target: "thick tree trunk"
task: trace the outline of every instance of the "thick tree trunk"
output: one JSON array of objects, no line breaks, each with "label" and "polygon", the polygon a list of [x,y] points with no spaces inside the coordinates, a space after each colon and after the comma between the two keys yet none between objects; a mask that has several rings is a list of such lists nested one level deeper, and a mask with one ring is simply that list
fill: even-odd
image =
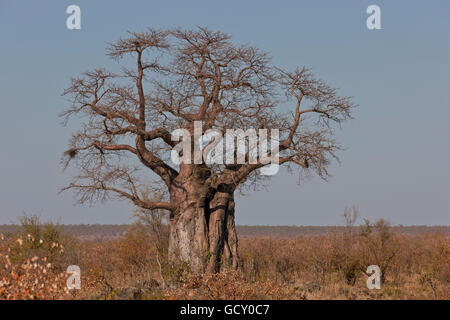
[{"label": "thick tree trunk", "polygon": [[208,223],[209,251],[209,259],[207,267],[207,272],[219,272],[221,265],[232,267],[236,269],[238,266],[237,244],[237,239],[234,220],[234,208],[235,206],[232,194],[224,192],[217,192],[210,203],[209,208],[209,219]]},{"label": "thick tree trunk", "polygon": [[223,265],[238,269],[237,238],[234,220],[234,209],[235,205],[232,192],[219,192],[207,187],[199,181],[188,181],[175,186],[171,192],[171,200],[178,204],[178,210],[172,213],[170,221],[169,258],[173,263],[186,263],[192,272],[218,272]]},{"label": "thick tree trunk", "polygon": [[169,257],[172,263],[186,263],[193,272],[201,272],[205,269],[208,250],[208,233],[204,207],[201,207],[199,203],[195,202],[185,204],[184,208],[170,220]]}]

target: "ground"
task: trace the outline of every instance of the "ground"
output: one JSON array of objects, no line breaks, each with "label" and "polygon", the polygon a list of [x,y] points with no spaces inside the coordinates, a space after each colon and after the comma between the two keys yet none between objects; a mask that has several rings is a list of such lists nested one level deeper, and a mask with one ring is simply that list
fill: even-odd
[{"label": "ground", "polygon": [[[352,227],[239,227],[240,267],[239,271],[223,270],[218,274],[194,275],[182,265],[170,265],[167,260],[167,250],[166,231],[162,230],[162,239],[155,239],[148,226],[141,224],[122,226],[57,226],[50,224],[0,227],[0,299],[274,299],[449,299],[450,262],[449,258],[450,240],[449,227],[394,227],[373,223],[370,228]],[[384,278],[380,290],[368,290],[366,283],[368,277],[365,273],[367,265],[380,265]],[[81,290],[67,290],[67,265],[79,265],[81,270]]]}]

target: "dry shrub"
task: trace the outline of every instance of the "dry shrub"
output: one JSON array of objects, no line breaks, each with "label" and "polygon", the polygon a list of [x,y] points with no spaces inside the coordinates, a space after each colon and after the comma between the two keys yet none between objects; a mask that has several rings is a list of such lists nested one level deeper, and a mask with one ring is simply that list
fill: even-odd
[{"label": "dry shrub", "polygon": [[[412,236],[396,233],[385,221],[367,222],[359,228],[351,224],[342,232],[331,232],[327,234],[292,238],[258,237],[240,237],[240,271],[227,270],[211,275],[192,275],[184,265],[172,266],[167,260],[168,229],[161,217],[144,214],[128,231],[123,237],[114,240],[73,242],[73,253],[37,245],[35,241],[38,237],[49,243],[61,237],[50,227],[36,227],[36,223],[26,223],[18,234],[0,238],[0,299],[58,299],[62,298],[85,299],[449,299],[449,236],[437,233]],[[76,264],[82,268],[82,290],[68,292],[65,288],[65,265]],[[366,268],[373,264],[379,265],[383,273],[382,290],[369,290],[366,286]],[[29,233],[33,239],[27,240]]]},{"label": "dry shrub", "polygon": [[[63,253],[60,249],[56,252],[51,252],[50,258],[44,255],[38,256],[38,255],[29,257],[28,255],[35,251],[42,254],[46,250],[35,250],[30,243],[23,250],[19,250],[25,243],[22,239],[11,235],[7,237],[0,235],[0,299],[66,299],[71,297],[66,287],[67,274],[61,271],[61,267],[51,261],[61,262],[63,258]],[[12,261],[11,256],[14,256],[16,261]],[[19,261],[18,257],[22,258]]]},{"label": "dry shrub", "polygon": [[155,280],[157,267],[154,258],[154,246],[143,229],[138,226],[133,226],[125,235],[124,237],[117,240],[93,243],[87,241],[83,242],[84,249],[82,255],[80,268],[86,272],[88,278],[93,280],[98,284],[95,292],[92,292],[90,298],[98,298],[105,299],[111,297],[118,288],[133,287],[140,289],[144,289],[155,284]]},{"label": "dry shrub", "polygon": [[[336,232],[318,236],[304,236],[291,239],[261,238],[240,238],[242,273],[248,283],[269,280],[276,280],[291,288],[295,288],[303,292],[304,297],[310,299],[449,299],[448,285],[450,276],[449,245],[449,237],[439,233],[411,236],[395,233],[386,221],[379,220],[373,223],[367,221],[359,228],[350,227],[341,233]],[[382,290],[368,290],[366,286],[367,275],[365,271],[369,265],[378,265],[382,273]]]},{"label": "dry shrub", "polygon": [[7,256],[2,259],[5,264],[0,273],[0,298],[11,299],[66,299],[71,297],[66,286],[67,273],[62,272],[57,272],[51,263],[44,258],[33,257],[20,265],[13,265]]},{"label": "dry shrub", "polygon": [[301,295],[295,296],[285,288],[282,284],[275,281],[263,281],[250,283],[246,281],[242,273],[230,270],[226,270],[216,274],[196,275],[184,274],[178,286],[165,291],[164,296],[170,299],[204,299],[221,300],[225,299],[230,300],[274,299],[281,299],[292,298],[301,299]]},{"label": "dry shrub", "polygon": [[42,223],[37,215],[25,216],[20,219],[20,226],[17,232],[6,235],[1,235],[0,240],[0,298],[9,299],[66,299],[72,297],[66,285],[67,277],[66,270],[68,266],[78,263],[74,259],[76,255],[76,241],[69,235],[64,233],[60,227],[52,222]]},{"label": "dry shrub", "polygon": [[48,222],[42,223],[37,215],[25,215],[20,218],[20,226],[17,232],[12,236],[17,240],[10,245],[10,251],[9,255],[12,262],[20,265],[29,259],[37,256],[44,258],[49,262],[59,271],[66,270],[67,266],[71,264],[77,264],[74,260],[76,256],[75,249],[76,245],[73,237],[63,231],[63,228],[52,222]]}]

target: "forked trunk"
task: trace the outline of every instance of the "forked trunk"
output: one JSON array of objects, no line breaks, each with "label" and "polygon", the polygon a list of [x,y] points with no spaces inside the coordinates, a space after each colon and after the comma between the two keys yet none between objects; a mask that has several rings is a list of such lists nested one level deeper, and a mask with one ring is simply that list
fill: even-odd
[{"label": "forked trunk", "polygon": [[170,224],[169,259],[174,263],[185,263],[192,272],[218,272],[223,265],[238,269],[238,244],[234,219],[234,209],[235,205],[232,193],[228,192],[218,192],[198,182],[189,181],[175,186],[171,194],[171,200],[178,202],[178,210],[171,215]]}]

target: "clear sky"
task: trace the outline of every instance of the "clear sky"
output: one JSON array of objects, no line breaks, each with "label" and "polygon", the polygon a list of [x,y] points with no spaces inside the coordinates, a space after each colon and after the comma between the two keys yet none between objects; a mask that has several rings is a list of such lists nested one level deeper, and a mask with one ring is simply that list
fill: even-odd
[{"label": "clear sky", "polygon": [[[360,106],[356,111],[354,120],[345,124],[337,137],[347,149],[340,153],[341,165],[335,164],[330,169],[333,176],[328,183],[315,178],[297,185],[298,178],[283,171],[274,178],[267,190],[237,198],[237,220],[238,224],[301,225],[327,225],[342,224],[342,213],[346,205],[358,204],[363,218],[386,218],[394,224],[449,225],[450,221],[450,97],[450,0],[418,1],[409,0],[383,1],[379,0],[317,1],[86,1],[12,1],[0,0],[0,223],[14,223],[23,212],[40,214],[44,219],[58,220],[62,223],[130,223],[131,205],[117,202],[90,207],[74,206],[72,194],[57,195],[58,188],[67,184],[73,171],[62,172],[59,160],[71,134],[78,126],[77,122],[62,128],[58,115],[66,105],[60,94],[71,77],[91,68],[112,64],[104,55],[105,44],[125,35],[126,30],[141,31],[148,27],[161,28],[205,26],[231,34],[236,42],[249,43],[271,53],[278,65],[289,68],[299,65],[312,67],[316,74],[340,89],[343,95],[352,95]],[[380,5],[382,30],[367,30],[366,25],[366,8],[371,4]],[[67,30],[66,25],[66,9],[71,3],[81,7],[81,30]]]}]

